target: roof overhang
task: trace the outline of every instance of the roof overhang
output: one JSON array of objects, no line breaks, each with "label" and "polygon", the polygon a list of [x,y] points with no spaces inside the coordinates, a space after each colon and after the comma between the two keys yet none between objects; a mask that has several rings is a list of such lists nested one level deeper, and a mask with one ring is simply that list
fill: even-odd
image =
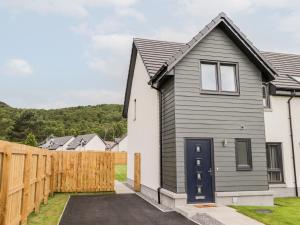
[{"label": "roof overhang", "polygon": [[130,98],[130,94],[131,90],[133,77],[134,73],[135,66],[137,54],[137,49],[134,43],[133,41],[131,55],[130,60],[128,73],[127,80],[125,95],[123,109],[122,116],[125,118],[127,118],[128,114],[128,110]]},{"label": "roof overhang", "polygon": [[158,86],[158,82],[175,67],[176,64],[183,58],[216,27],[219,26],[237,45],[248,57],[261,71],[264,79],[264,81],[273,81],[278,74],[276,70],[264,57],[259,51],[246,37],[232,21],[227,17],[225,13],[221,13],[214,19],[202,30],[188,43],[174,56],[160,68],[157,73],[153,76],[149,83],[154,86]]}]

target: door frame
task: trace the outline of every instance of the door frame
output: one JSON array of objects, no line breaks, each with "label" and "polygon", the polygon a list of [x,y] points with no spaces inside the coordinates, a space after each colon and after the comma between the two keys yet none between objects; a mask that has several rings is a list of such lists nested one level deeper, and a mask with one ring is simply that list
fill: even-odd
[{"label": "door frame", "polygon": [[[207,137],[201,137],[199,138],[194,137],[190,138],[184,138],[184,160],[185,182],[185,186],[186,192],[187,194],[188,187],[187,182],[188,184],[187,177],[187,141],[190,140],[208,140],[210,143],[211,149],[211,158],[212,176],[212,200],[213,198],[212,202],[215,203],[215,194],[216,196],[215,189],[215,185],[216,187],[215,180],[215,172],[214,155],[214,139],[210,137],[206,138]],[[187,202],[189,205],[188,199]]]}]

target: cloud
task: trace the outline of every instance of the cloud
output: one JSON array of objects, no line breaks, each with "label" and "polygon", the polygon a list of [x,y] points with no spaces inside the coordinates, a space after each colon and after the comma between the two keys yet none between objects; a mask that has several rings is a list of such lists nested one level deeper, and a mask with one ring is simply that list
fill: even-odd
[{"label": "cloud", "polygon": [[118,7],[128,7],[133,5],[139,0],[8,0],[10,1],[4,0],[0,0],[0,6],[8,7],[14,11],[30,11],[42,14],[48,14],[55,13],[64,15],[69,16],[84,17],[89,15],[89,8],[94,7],[103,7],[107,6]]},{"label": "cloud", "polygon": [[112,51],[115,53],[121,54],[125,52],[124,51],[128,52],[128,50],[130,47],[130,42],[131,44],[133,38],[132,37],[131,35],[114,33],[116,34],[96,34],[91,37],[93,47],[98,50],[102,50],[106,49],[107,50]]},{"label": "cloud", "polygon": [[132,17],[136,19],[137,21],[141,22],[145,22],[145,16],[140,12],[132,8],[126,7],[128,8],[117,8],[116,11],[117,15],[124,17]]},{"label": "cloud", "polygon": [[7,74],[5,75],[20,76],[28,76],[32,74],[33,72],[32,66],[25,60],[23,59],[18,58],[14,58],[9,60],[3,65],[1,69],[2,73]]}]

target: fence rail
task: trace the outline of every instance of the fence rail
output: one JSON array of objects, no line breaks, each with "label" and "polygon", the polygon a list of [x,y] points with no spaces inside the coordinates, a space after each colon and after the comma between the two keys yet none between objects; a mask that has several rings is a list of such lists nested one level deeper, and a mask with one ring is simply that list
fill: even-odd
[{"label": "fence rail", "polygon": [[[0,225],[8,225],[27,224],[27,217],[33,211],[38,212],[41,202],[47,203],[49,195],[55,192],[85,192],[114,191],[114,171],[115,159],[119,162],[124,163],[124,155],[114,155],[121,153],[101,152],[68,152],[62,151],[58,152],[54,152],[24,145],[0,141]],[[126,158],[127,162],[127,153]]]},{"label": "fence rail", "polygon": [[115,157],[115,164],[117,165],[121,165],[119,164],[123,165],[126,165],[127,163],[127,152],[116,152],[114,153]]}]

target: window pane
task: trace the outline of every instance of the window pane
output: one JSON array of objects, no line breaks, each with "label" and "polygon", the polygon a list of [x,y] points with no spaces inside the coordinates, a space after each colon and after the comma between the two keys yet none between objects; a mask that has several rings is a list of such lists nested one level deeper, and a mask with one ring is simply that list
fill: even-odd
[{"label": "window pane", "polygon": [[282,164],[281,149],[280,144],[267,144],[267,158],[268,176],[269,182],[283,182]]},{"label": "window pane", "polygon": [[247,144],[244,142],[238,141],[240,142],[237,142],[238,158],[238,165],[241,166],[247,166],[248,164],[247,148]]},{"label": "window pane", "polygon": [[233,92],[237,91],[236,84],[236,76],[235,72],[236,70],[235,66],[231,65],[222,65],[220,66],[221,76],[221,90],[224,91],[228,91]]},{"label": "window pane", "polygon": [[241,139],[237,139],[235,144],[236,146],[236,152],[237,168],[240,169],[244,169],[248,170],[251,169],[252,165],[251,164],[251,153],[250,144],[250,140],[246,139],[240,140]]},{"label": "window pane", "polygon": [[216,64],[206,64],[202,63],[201,66],[201,75],[202,81],[201,79],[202,89],[205,90],[211,90],[215,91],[217,90],[217,86],[216,69]]}]

